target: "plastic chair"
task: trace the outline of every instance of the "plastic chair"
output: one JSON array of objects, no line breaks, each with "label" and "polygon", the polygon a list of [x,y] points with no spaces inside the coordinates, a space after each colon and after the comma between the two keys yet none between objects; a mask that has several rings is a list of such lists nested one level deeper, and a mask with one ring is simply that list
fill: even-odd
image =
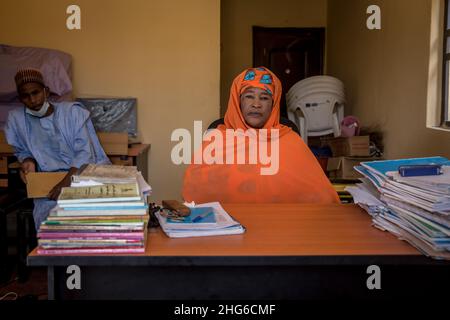
[{"label": "plastic chair", "polygon": [[335,78],[327,76],[316,76],[299,81],[293,86],[286,95],[287,101],[289,119],[295,123],[300,130],[300,134],[306,144],[309,136],[320,136],[332,134],[336,137],[341,135],[340,124],[344,115],[345,96],[342,82]]}]

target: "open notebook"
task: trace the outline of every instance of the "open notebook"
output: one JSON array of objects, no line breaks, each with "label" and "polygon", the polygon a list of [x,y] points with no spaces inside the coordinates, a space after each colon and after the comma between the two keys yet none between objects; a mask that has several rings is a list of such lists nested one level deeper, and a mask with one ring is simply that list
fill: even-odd
[{"label": "open notebook", "polygon": [[[213,202],[191,206],[190,205],[192,212],[189,220],[185,222],[176,222],[169,220],[158,212],[156,214],[162,228],[166,235],[172,238],[193,237],[207,236],[224,235],[241,234],[245,232],[245,228],[237,221],[232,218],[222,207],[219,202]],[[192,221],[200,215],[205,216],[200,220]],[[214,213],[207,214],[211,209]]]}]

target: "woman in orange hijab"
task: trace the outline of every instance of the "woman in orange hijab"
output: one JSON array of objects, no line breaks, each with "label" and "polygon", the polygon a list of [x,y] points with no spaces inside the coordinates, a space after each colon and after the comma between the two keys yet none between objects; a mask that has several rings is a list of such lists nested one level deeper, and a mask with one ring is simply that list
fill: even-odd
[{"label": "woman in orange hijab", "polygon": [[[280,124],[280,100],[282,92],[281,82],[271,71],[263,67],[246,70],[236,77],[232,84],[228,106],[223,125],[218,126],[214,135],[214,141],[220,137],[225,137],[230,132],[247,132],[247,137],[253,137],[259,151],[263,147],[270,149],[271,158],[278,162],[273,171],[267,174],[267,160],[259,159],[255,162],[249,161],[251,152],[251,143],[245,139],[231,144],[229,140],[216,144],[221,147],[215,150],[214,159],[224,159],[215,163],[208,161],[198,164],[191,164],[186,171],[184,179],[183,196],[185,201],[200,203],[216,201],[228,203],[339,203],[339,198],[315,157],[299,136],[288,127]],[[212,138],[207,138],[198,152],[203,152],[212,142]],[[241,155],[246,159],[245,163],[231,163],[224,158],[237,160]],[[232,142],[237,140],[235,136]]]}]

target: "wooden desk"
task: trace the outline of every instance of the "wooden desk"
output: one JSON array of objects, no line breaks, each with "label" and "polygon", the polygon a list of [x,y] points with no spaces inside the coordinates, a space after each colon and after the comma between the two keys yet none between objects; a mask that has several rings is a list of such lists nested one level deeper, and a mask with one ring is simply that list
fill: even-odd
[{"label": "wooden desk", "polygon": [[[236,205],[228,204],[223,207],[248,229],[243,235],[178,239],[167,238],[159,228],[150,232],[145,254],[136,255],[90,256],[38,256],[35,249],[28,257],[28,264],[32,266],[48,266],[49,298],[108,299],[126,298],[137,299],[253,299],[344,298],[348,297],[365,298],[386,298],[425,295],[429,296],[435,286],[447,287],[450,283],[449,261],[434,261],[421,255],[413,247],[389,234],[374,228],[367,213],[353,205],[311,205],[291,204],[269,205]],[[73,264],[81,266],[82,290],[69,290],[65,287],[67,278],[66,267]],[[373,264],[380,265],[382,289],[373,291],[366,289],[367,267]]]}]

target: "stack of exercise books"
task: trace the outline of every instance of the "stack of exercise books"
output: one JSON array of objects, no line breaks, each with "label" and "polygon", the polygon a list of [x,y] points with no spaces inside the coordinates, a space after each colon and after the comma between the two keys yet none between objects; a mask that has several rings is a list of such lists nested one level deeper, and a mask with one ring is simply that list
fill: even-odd
[{"label": "stack of exercise books", "polygon": [[188,205],[192,211],[188,217],[179,217],[177,218],[171,217],[169,213],[162,211],[155,214],[159,221],[161,228],[168,237],[175,238],[193,237],[208,236],[227,235],[241,234],[245,232],[245,228],[237,221],[226,212],[218,202],[212,202],[198,205]]},{"label": "stack of exercise books", "polygon": [[[63,188],[57,202],[57,206],[52,209],[47,219],[41,224],[38,234],[38,254],[51,255],[86,254],[117,253],[141,253],[145,252],[147,233],[147,225],[149,217],[146,196],[142,191],[138,179],[138,175],[135,167],[125,168],[118,166],[99,166],[101,174],[97,176],[92,174],[95,168],[88,166],[88,171],[73,177],[74,182],[71,187]],[[149,186],[143,181],[143,189],[148,190]],[[116,173],[120,172],[125,173],[120,178]]]},{"label": "stack of exercise books", "polygon": [[[346,190],[352,194],[354,201],[367,211],[372,217],[374,226],[383,230],[388,231],[411,244],[424,254],[433,258],[450,260],[450,161],[443,157],[431,157],[427,158],[418,158],[364,162],[354,168],[363,175],[362,183],[352,187],[347,187]],[[442,165],[443,173],[439,175],[403,177],[398,172],[399,166],[412,165],[423,165],[425,164],[435,164]]]}]

